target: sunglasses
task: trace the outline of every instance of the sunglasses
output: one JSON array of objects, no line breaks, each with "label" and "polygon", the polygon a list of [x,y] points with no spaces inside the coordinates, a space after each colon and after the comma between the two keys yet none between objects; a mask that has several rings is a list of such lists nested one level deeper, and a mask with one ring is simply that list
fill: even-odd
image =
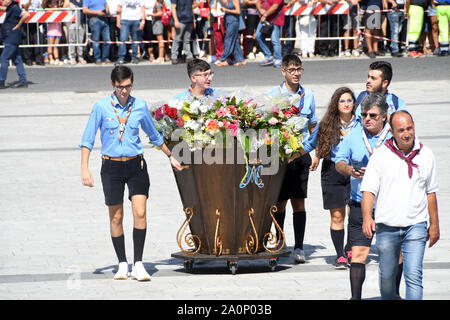
[{"label": "sunglasses", "polygon": [[348,99],[344,100],[346,99],[342,99],[337,101],[342,104],[347,103],[353,103],[353,99]]},{"label": "sunglasses", "polygon": [[381,115],[377,113],[370,113],[362,112],[361,115],[364,120],[368,115],[371,118],[369,119],[374,119],[379,118],[377,117]]}]

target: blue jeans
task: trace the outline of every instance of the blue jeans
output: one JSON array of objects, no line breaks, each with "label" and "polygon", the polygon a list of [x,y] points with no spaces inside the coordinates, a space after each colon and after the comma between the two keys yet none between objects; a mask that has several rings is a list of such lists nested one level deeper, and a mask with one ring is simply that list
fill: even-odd
[{"label": "blue jeans", "polygon": [[[274,25],[274,27],[272,31],[271,38],[272,46],[274,51],[273,55],[276,60],[281,60],[282,58],[280,37],[282,32],[282,26],[280,26]],[[261,34],[260,30],[263,24],[259,23],[257,27],[256,34],[256,39],[261,49],[264,54],[266,59],[272,57],[272,54],[263,35]]]},{"label": "blue jeans", "polygon": [[[110,41],[110,34],[109,25],[107,20],[100,19],[96,17],[89,18],[89,26],[91,33],[91,38],[93,41],[100,41],[100,36],[103,41]],[[100,60],[105,61],[110,58],[109,57],[110,44],[102,44],[102,51],[100,51],[100,44],[96,42],[93,42],[92,46],[93,48],[94,58],[96,62]]]},{"label": "blue jeans", "polygon": [[224,43],[224,51],[220,57],[220,61],[225,61],[230,60],[231,55],[233,55],[234,59],[232,62],[234,63],[243,61],[245,58],[241,46],[239,42],[239,15],[227,14],[225,15],[226,33]]},{"label": "blue jeans", "polygon": [[[288,38],[294,38],[295,25],[296,21],[296,16],[290,15],[292,16],[285,16],[285,25],[284,23],[285,37]],[[282,55],[284,56],[291,53],[294,44],[294,40],[287,40],[284,46],[282,51]]]},{"label": "blue jeans", "polygon": [[0,83],[4,83],[6,79],[8,70],[8,66],[9,60],[13,60],[16,66],[16,70],[19,77],[19,81],[26,83],[27,81],[23,62],[19,47],[19,45],[7,43],[4,43],[4,48],[1,55],[0,59],[1,63],[0,74]]},{"label": "blue jeans", "polygon": [[391,39],[393,40],[390,45],[391,49],[391,53],[398,53],[399,51],[399,46],[397,41],[399,40],[399,36],[402,30],[402,26],[405,19],[404,12],[402,11],[393,11],[387,13],[388,20],[390,25],[391,35]]},{"label": "blue jeans", "polygon": [[[120,41],[129,41],[128,37],[131,31],[132,41],[138,41],[138,31],[140,20],[121,20],[120,23],[121,23],[120,36]],[[124,60],[126,53],[126,44],[119,44],[118,56],[119,60]],[[137,52],[138,44],[133,42],[132,47],[132,58],[133,60],[137,58]]]},{"label": "blue jeans", "polygon": [[407,227],[393,227],[382,224],[376,224],[376,243],[379,253],[379,277],[381,297],[385,300],[391,300],[395,299],[396,293],[396,286],[395,282],[397,271],[399,257],[401,252],[403,256],[403,271],[406,287],[406,300],[421,300],[423,297],[422,274],[422,266],[427,236],[427,223],[423,222]]}]

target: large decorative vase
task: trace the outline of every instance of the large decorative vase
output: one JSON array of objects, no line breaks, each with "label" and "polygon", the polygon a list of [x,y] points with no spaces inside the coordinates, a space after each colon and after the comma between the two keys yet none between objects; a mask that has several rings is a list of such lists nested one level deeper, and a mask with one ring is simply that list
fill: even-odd
[{"label": "large decorative vase", "polygon": [[[275,270],[276,260],[279,256],[289,255],[289,251],[284,247],[284,234],[277,223],[274,216],[277,210],[276,205],[287,163],[280,162],[278,170],[274,175],[263,175],[261,171],[264,165],[256,164],[247,164],[238,144],[234,144],[232,148],[224,148],[219,163],[206,164],[203,160],[198,164],[204,150],[189,152],[190,163],[188,168],[174,173],[186,217],[177,234],[177,242],[181,251],[171,255],[185,260],[185,268],[190,271],[194,260],[209,259],[222,259],[228,261],[228,266],[234,275],[237,268],[237,261],[247,259],[269,259],[270,266]],[[232,152],[232,164],[227,164],[226,155]],[[277,232],[270,232],[273,223]],[[182,158],[186,160],[185,153]],[[174,153],[177,158],[182,159]]]}]

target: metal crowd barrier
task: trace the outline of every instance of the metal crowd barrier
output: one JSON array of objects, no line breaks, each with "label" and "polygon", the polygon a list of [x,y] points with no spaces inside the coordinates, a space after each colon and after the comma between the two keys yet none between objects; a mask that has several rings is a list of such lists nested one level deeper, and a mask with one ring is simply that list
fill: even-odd
[{"label": "metal crowd barrier", "polygon": [[[41,9],[33,11],[29,10],[30,15],[22,27],[26,34],[24,40],[20,46],[22,48],[47,47],[54,47],[85,46],[88,44],[88,33],[87,22],[82,23],[80,18],[81,8],[53,8],[51,9]],[[46,24],[54,22],[62,23],[62,32],[63,36],[60,40],[60,43],[51,45],[41,40],[46,39]],[[75,32],[75,42],[69,43],[70,35],[71,32]],[[0,25],[4,21],[6,12],[0,12]],[[83,37],[80,37],[78,30],[82,27],[84,28]],[[75,24],[75,28],[69,28],[70,24]],[[35,24],[37,27],[31,27],[30,24]],[[35,36],[31,33],[40,33]],[[66,40],[65,42],[61,42],[61,40]]]}]

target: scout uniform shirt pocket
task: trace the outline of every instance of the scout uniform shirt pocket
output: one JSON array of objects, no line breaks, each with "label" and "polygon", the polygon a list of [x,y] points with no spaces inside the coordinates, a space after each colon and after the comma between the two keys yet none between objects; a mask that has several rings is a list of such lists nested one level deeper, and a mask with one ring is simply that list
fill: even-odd
[{"label": "scout uniform shirt pocket", "polygon": [[102,123],[102,144],[111,143],[117,140],[118,135],[119,131],[119,122],[117,118],[109,117],[111,118],[106,118]]},{"label": "scout uniform shirt pocket", "polygon": [[125,131],[128,129],[128,135],[133,142],[137,142],[138,139],[139,141],[139,125],[140,125],[139,121],[134,120],[130,119],[128,122],[128,127]]}]

